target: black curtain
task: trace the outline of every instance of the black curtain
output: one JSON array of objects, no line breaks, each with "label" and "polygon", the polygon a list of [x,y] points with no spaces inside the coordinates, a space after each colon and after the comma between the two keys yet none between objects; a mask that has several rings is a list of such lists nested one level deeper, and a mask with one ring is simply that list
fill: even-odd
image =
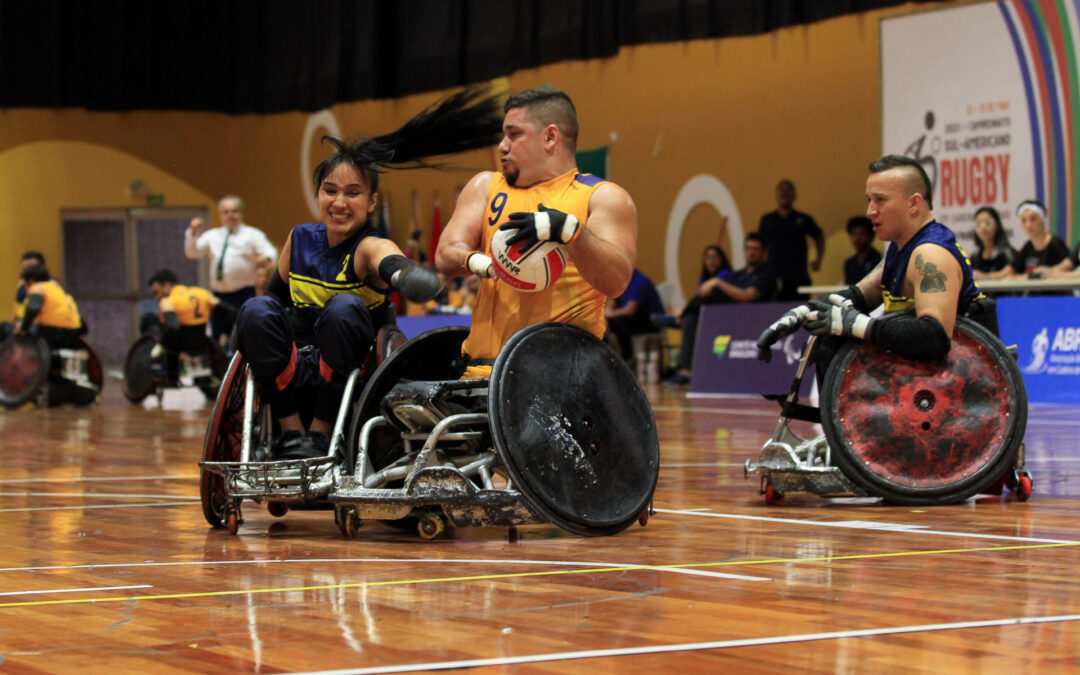
[{"label": "black curtain", "polygon": [[146,109],[260,113],[318,110],[340,102],[393,97],[477,82],[557,61],[611,57],[624,45],[756,34],[846,14],[900,4],[903,0],[183,0],[164,3],[144,0],[0,0],[0,107],[77,107],[106,111]]}]

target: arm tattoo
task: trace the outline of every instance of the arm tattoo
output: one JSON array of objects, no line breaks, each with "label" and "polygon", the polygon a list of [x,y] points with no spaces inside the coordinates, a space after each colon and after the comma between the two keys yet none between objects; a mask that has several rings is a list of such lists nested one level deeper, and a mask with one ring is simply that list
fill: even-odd
[{"label": "arm tattoo", "polygon": [[920,286],[920,291],[925,293],[942,292],[946,291],[946,277],[944,273],[938,270],[935,264],[928,262],[924,262],[922,255],[917,255],[915,263],[917,269],[923,276]]}]

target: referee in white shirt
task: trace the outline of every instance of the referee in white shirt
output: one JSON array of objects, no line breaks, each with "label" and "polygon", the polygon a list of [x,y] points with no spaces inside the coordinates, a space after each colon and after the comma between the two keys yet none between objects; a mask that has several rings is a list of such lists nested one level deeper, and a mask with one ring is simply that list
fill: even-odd
[{"label": "referee in white shirt", "polygon": [[[256,272],[261,267],[271,267],[276,263],[277,251],[261,230],[242,223],[244,204],[239,197],[230,195],[219,199],[218,206],[222,226],[202,232],[205,222],[199,217],[192,219],[185,233],[185,256],[194,260],[209,254],[210,262],[210,288],[222,302],[238,310],[245,301],[255,296]],[[211,332],[214,340],[220,343],[223,334],[227,339],[231,331],[234,314],[226,312],[228,319],[215,309],[210,318]]]}]

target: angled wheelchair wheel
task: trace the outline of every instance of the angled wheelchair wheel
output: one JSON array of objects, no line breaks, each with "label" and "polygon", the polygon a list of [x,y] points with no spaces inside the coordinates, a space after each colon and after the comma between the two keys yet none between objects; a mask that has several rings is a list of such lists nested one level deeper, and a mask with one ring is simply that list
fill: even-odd
[{"label": "angled wheelchair wheel", "polygon": [[826,373],[821,394],[822,424],[837,466],[852,481],[871,494],[896,504],[924,505],[960,502],[987,489],[1014,466],[1026,426],[1027,400],[1023,380],[1015,360],[996,336],[969,319],[958,317],[950,350],[944,362],[913,361],[861,341],[850,341],[840,349]]},{"label": "angled wheelchair wheel", "polygon": [[0,345],[0,405],[10,408],[16,408],[36,398],[45,386],[50,373],[51,363],[51,353],[47,344],[43,338],[19,334],[11,336]]},{"label": "angled wheelchair wheel", "polygon": [[[376,353],[387,354],[369,378],[356,404],[349,424],[345,470],[349,473],[353,472],[359,447],[360,431],[366,421],[380,414],[380,405],[384,397],[397,384],[404,379],[427,380],[456,379],[459,375],[451,364],[461,356],[461,345],[468,334],[468,327],[450,326],[428,331],[406,342],[400,341],[404,336],[395,328],[384,335],[381,330],[376,342]],[[376,472],[403,456],[403,444],[399,432],[390,427],[383,427],[373,431],[371,457]]]},{"label": "angled wheelchair wheel", "polygon": [[[248,367],[242,356],[238,352],[233,358],[223,379],[211,414],[204,440],[203,461],[239,461],[241,456],[244,410],[244,393]],[[200,477],[200,495],[204,516],[209,524],[215,527],[225,527],[227,512],[226,486],[222,477],[203,468]]]},{"label": "angled wheelchair wheel", "polygon": [[158,343],[157,338],[151,334],[145,334],[136,341],[129,350],[125,358],[123,388],[123,393],[126,399],[133,403],[139,403],[156,390],[159,383],[153,372],[151,352]]},{"label": "angled wheelchair wheel", "polygon": [[649,404],[634,375],[612,348],[586,331],[560,323],[546,323],[527,327],[513,336],[501,350],[493,368],[489,389],[489,415],[492,440],[514,485],[532,506],[556,525],[576,534],[595,536],[616,534],[637,521],[648,507],[658,481],[659,445],[656,426]]}]

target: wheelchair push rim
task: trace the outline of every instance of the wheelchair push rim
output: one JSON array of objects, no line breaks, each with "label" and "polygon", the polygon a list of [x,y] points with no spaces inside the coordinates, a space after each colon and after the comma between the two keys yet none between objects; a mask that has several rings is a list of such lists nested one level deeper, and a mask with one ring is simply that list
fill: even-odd
[{"label": "wheelchair push rim", "polygon": [[1026,425],[1027,401],[1022,377],[1014,359],[997,337],[973,321],[958,317],[950,350],[943,363],[907,359],[868,343],[852,341],[842,347],[825,375],[822,392],[822,424],[836,463],[846,476],[869,493],[892,503],[918,505],[960,502],[988,488],[1014,464]]}]

